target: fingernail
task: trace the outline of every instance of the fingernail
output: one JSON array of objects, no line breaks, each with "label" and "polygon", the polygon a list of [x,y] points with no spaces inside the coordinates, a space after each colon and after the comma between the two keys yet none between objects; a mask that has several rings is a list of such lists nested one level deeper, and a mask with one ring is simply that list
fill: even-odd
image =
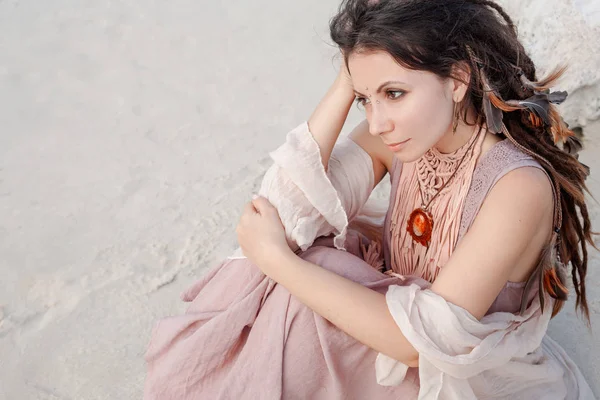
[{"label": "fingernail", "polygon": [[253,194],[252,197],[252,199],[255,199],[259,197],[257,194]]}]

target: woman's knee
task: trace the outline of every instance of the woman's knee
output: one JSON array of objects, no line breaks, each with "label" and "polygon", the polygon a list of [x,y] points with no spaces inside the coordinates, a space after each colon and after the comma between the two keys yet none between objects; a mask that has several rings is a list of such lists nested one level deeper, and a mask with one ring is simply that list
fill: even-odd
[{"label": "woman's knee", "polygon": [[334,248],[321,246],[314,246],[299,255],[301,258],[307,261],[318,265],[341,276],[359,283],[371,282],[380,279],[385,276],[375,269],[369,264],[359,257],[346,251]]}]

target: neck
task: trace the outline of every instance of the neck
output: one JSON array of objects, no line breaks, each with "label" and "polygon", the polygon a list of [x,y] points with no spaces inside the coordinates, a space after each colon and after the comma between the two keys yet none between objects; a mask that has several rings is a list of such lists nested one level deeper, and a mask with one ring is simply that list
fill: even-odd
[{"label": "neck", "polygon": [[[464,121],[460,120],[455,134],[452,131],[452,124],[442,138],[436,143],[435,147],[440,153],[444,154],[453,153],[469,142],[472,136],[479,131],[479,125],[467,125]],[[475,120],[475,114],[470,110],[467,116],[467,120],[471,121]]]}]

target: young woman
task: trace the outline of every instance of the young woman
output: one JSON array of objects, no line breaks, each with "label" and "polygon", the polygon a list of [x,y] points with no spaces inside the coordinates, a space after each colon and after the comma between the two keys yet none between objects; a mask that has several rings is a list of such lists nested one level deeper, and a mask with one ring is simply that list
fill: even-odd
[{"label": "young woman", "polygon": [[[285,144],[271,154],[276,163],[264,177],[261,195],[246,205],[236,231],[243,257],[231,257],[212,270],[182,296],[191,305],[185,315],[164,319],[156,325],[146,357],[148,368],[145,390],[146,399],[358,399],[593,398],[592,392],[575,365],[555,342],[545,335],[549,319],[557,313],[567,297],[566,266],[570,265],[577,306],[589,319],[586,298],[587,243],[593,244],[584,194],[587,168],[576,159],[580,144],[553,106],[565,100],[567,93],[548,91],[563,69],[539,81],[535,67],[518,40],[513,22],[497,4],[483,0],[345,0],[330,25],[331,35],[345,57],[341,72],[308,121],[289,133]],[[389,173],[393,188],[383,226],[359,222],[371,189]],[[366,119],[344,141],[337,138],[354,100],[366,110]]]}]

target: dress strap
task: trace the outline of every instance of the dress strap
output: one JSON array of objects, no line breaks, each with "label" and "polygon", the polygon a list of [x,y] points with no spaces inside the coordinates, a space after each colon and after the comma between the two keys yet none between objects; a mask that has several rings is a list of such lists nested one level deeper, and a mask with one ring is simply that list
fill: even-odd
[{"label": "dress strap", "polygon": [[520,151],[508,140],[503,140],[495,145],[487,152],[483,155],[479,164],[475,169],[470,188],[465,201],[457,243],[457,245],[472,224],[484,201],[489,192],[498,181],[506,174],[516,169],[523,167],[535,167],[540,169],[545,172],[544,168],[534,159],[528,155]]}]

